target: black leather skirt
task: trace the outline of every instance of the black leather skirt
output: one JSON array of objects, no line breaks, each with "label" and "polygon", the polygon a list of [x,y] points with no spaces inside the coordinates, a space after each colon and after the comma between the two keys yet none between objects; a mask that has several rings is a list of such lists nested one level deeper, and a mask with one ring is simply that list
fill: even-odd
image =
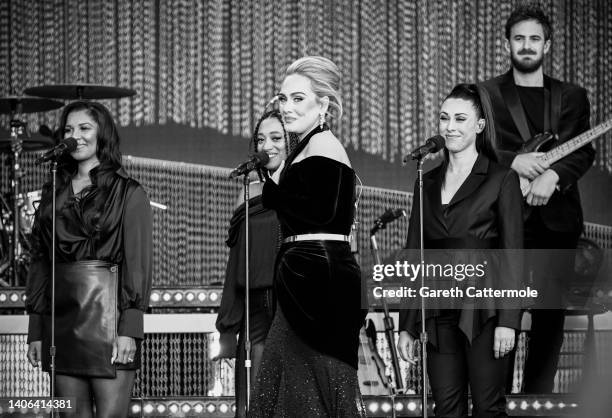
[{"label": "black leather skirt", "polygon": [[[68,263],[60,263],[56,265],[56,297],[55,319],[56,373],[79,376],[114,378],[119,365],[111,364],[113,344],[116,337],[119,314],[117,301],[119,269],[117,265],[107,262],[95,260]],[[45,324],[43,328],[42,359],[43,370],[50,371],[51,316],[45,316]],[[136,368],[137,364],[130,363],[127,368]],[[134,363],[138,363],[140,359],[135,359]]]}]

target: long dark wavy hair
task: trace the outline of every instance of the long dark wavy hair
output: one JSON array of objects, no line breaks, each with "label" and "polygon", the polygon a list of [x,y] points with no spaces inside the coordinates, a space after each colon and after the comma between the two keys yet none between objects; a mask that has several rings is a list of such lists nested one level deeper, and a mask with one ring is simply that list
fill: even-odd
[{"label": "long dark wavy hair", "polygon": [[[293,149],[297,146],[298,141],[298,137],[287,132],[284,123],[281,113],[276,107],[274,109],[266,111],[262,114],[255,127],[249,146],[249,152],[253,153],[257,152],[257,145],[260,126],[263,121],[271,118],[276,119],[281,123],[283,134],[285,141],[286,152],[287,157]],[[265,168],[258,170],[258,174],[262,182],[264,177],[262,170],[265,170]]]},{"label": "long dark wavy hair", "polygon": [[[485,89],[474,84],[461,83],[455,86],[444,100],[452,98],[465,100],[471,103],[476,112],[477,118],[485,120],[485,126],[482,132],[477,134],[475,144],[477,152],[483,154],[490,160],[497,162],[498,158],[496,152],[496,135],[491,101],[489,96]],[[444,152],[445,157],[448,161],[448,151],[445,147]]]},{"label": "long dark wavy hair", "polygon": [[[99,161],[99,165],[90,170],[89,175],[92,184],[85,189],[79,195],[81,209],[93,206],[94,210],[80,213],[88,213],[83,221],[85,227],[91,231],[100,232],[99,220],[104,208],[116,172],[122,165],[122,157],[119,148],[120,138],[114,121],[108,109],[100,103],[91,101],[76,101],[65,106],[60,117],[59,132],[64,133],[68,117],[72,112],[84,111],[94,120],[98,127],[96,155]],[[56,194],[69,186],[78,169],[78,162],[68,154],[61,157],[58,162]],[[74,210],[78,199],[69,199],[64,208],[58,208],[58,216],[70,216],[70,211]],[[44,185],[41,205],[51,205],[51,178]]]}]

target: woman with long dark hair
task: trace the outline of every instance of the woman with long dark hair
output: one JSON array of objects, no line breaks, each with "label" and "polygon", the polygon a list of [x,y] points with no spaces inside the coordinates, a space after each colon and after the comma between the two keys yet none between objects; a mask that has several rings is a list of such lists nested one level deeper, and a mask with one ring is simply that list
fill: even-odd
[{"label": "woman with long dark hair", "polygon": [[[249,234],[250,238],[249,253],[250,326],[249,333],[251,348],[251,378],[253,383],[258,372],[264,347],[264,343],[274,316],[276,305],[273,289],[274,265],[280,241],[279,223],[274,211],[263,207],[261,192],[263,184],[260,180],[250,182],[249,191]],[[246,416],[245,331],[245,254],[245,211],[244,196],[241,191],[236,209],[231,220],[226,243],[230,248],[226,271],[223,293],[216,322],[216,326],[220,333],[220,353],[217,358],[236,357],[235,372],[236,417]],[[281,114],[276,109],[264,113],[258,122],[249,147],[251,151],[266,152],[269,157],[268,163],[259,172],[261,179],[266,174],[271,175],[280,167],[287,156],[291,147],[289,137],[284,128]],[[240,335],[236,346],[236,334]]]},{"label": "woman with long dark hair", "polygon": [[56,396],[76,398],[75,416],[92,417],[94,404],[97,417],[126,416],[136,371],[140,366],[140,343],[143,338],[143,312],[147,309],[151,285],[152,219],[149,201],[143,188],[122,169],[117,128],[107,108],[97,102],[77,101],[65,106],[60,121],[60,129],[65,138],[72,137],[77,141],[77,148],[58,162],[57,188],[53,191],[51,181],[44,184],[42,198],[36,213],[33,231],[35,250],[28,278],[26,307],[29,314],[28,359],[36,368],[41,361],[43,370],[50,371],[50,346],[52,207],[52,194],[56,196],[56,286],[55,294]]},{"label": "woman with long dark hair", "polygon": [[[470,253],[488,254],[489,249],[511,250],[523,247],[522,220],[522,198],[517,173],[498,164],[495,152],[495,134],[490,101],[485,91],[472,84],[458,84],[442,103],[439,116],[439,133],[445,138],[444,159],[440,165],[423,176],[423,213],[427,215],[423,221],[424,248],[448,251],[469,249]],[[468,306],[473,300],[459,299],[461,304],[447,308],[443,305],[426,310],[425,324],[428,335],[427,353],[429,361],[427,370],[435,404],[435,417],[460,417],[468,415],[468,382],[470,386],[474,408],[471,416],[483,417],[506,416],[505,385],[508,355],[514,347],[516,330],[520,328],[520,311],[505,303],[493,300],[475,302],[474,306]],[[398,350],[403,359],[415,364],[414,343],[419,334],[420,310],[400,310]],[[489,274],[488,283],[497,288],[517,289],[521,271],[521,261],[516,259],[504,264],[504,271],[499,270]],[[416,249],[420,248],[419,217],[419,195],[416,186],[406,248]],[[496,259],[504,263],[505,255],[502,250]]]}]

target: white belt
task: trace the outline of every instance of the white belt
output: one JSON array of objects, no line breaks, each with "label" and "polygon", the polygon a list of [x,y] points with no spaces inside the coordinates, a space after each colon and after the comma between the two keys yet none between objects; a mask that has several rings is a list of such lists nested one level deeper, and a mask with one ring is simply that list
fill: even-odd
[{"label": "white belt", "polygon": [[338,234],[322,233],[310,233],[308,234],[303,234],[290,236],[284,239],[282,243],[290,243],[298,241],[310,241],[314,240],[318,241],[322,240],[331,241],[335,241],[350,242],[350,236]]}]

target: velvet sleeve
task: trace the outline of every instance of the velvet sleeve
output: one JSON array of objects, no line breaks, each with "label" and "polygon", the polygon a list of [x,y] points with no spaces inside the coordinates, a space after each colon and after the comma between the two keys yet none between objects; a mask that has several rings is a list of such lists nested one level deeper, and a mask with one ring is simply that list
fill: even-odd
[{"label": "velvet sleeve", "polygon": [[142,339],[144,335],[143,326],[143,314],[148,307],[152,281],[152,215],[149,200],[145,192],[141,186],[137,185],[129,191],[126,199],[123,223],[123,238],[124,258],[121,271],[120,292],[120,318],[118,328],[118,335]]},{"label": "velvet sleeve", "polygon": [[[500,281],[498,289],[519,289],[524,272],[524,262],[521,251],[510,251],[523,249],[523,200],[517,173],[509,169],[502,182],[497,202],[498,216],[498,226],[500,238],[501,260],[501,265],[498,277]],[[498,325],[515,329],[520,329],[520,309],[512,303],[506,306],[502,305],[498,311]]]},{"label": "velvet sleeve", "polygon": [[296,182],[292,182],[292,188],[284,187],[282,179],[279,185],[271,181],[266,181],[263,188],[263,205],[268,208],[276,210],[286,216],[298,219],[306,219],[315,224],[323,225],[328,223],[335,217],[340,187],[342,168],[342,163],[325,157],[313,156],[305,159],[286,168],[289,172],[284,174],[288,176],[297,176]]},{"label": "velvet sleeve", "polygon": [[[549,167],[559,175],[559,186],[562,191],[578,181],[592,165],[595,157],[595,150],[591,144],[587,144],[558,161],[553,164]],[[571,97],[567,99],[570,103],[575,103],[570,109],[578,111],[562,115],[563,123],[569,126],[567,137],[562,139],[566,141],[570,140],[589,129],[590,125],[590,106],[587,94],[585,89],[580,88],[575,90]]]}]

